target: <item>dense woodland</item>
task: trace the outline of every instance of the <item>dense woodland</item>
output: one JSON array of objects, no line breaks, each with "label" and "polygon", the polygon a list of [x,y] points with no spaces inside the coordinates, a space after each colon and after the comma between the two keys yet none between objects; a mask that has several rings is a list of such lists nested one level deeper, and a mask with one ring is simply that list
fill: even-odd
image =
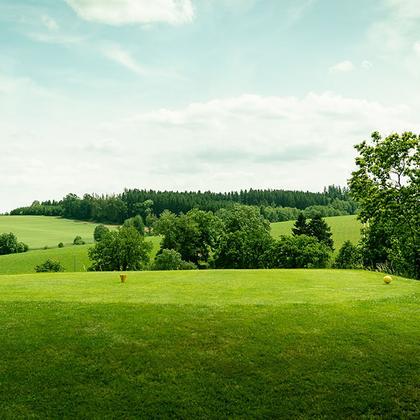
[{"label": "dense woodland", "polygon": [[297,191],[277,190],[242,190],[238,192],[217,193],[213,192],[181,192],[127,189],[122,194],[112,195],[105,195],[85,194],[82,198],[74,194],[69,194],[60,201],[47,201],[41,202],[35,201],[31,206],[19,208],[12,211],[11,215],[36,215],[61,216],[72,219],[121,224],[128,218],[139,215],[145,220],[146,224],[155,216],[159,216],[163,211],[168,210],[176,214],[186,213],[193,208],[214,212],[238,204],[257,206],[265,218],[272,222],[296,219],[300,212],[304,210],[307,217],[311,217],[314,213],[324,216],[332,216],[350,214],[354,214],[357,207],[355,202],[350,199],[347,189],[335,186],[328,186],[322,193]]}]

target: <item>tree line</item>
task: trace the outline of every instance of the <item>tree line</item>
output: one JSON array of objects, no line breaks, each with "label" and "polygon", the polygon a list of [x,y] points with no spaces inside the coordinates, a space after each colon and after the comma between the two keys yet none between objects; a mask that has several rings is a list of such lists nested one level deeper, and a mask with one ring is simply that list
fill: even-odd
[{"label": "tree line", "polygon": [[33,202],[31,206],[18,208],[11,211],[11,215],[34,215],[57,216],[78,220],[94,221],[101,223],[110,223],[121,224],[128,218],[140,215],[148,226],[167,209],[175,214],[185,213],[195,208],[207,211],[216,212],[221,209],[230,207],[236,204],[251,205],[259,208],[262,214],[271,222],[295,220],[302,210],[309,217],[320,213],[323,217],[350,214],[354,214],[357,209],[356,203],[350,198],[348,189],[333,185],[325,188],[323,192],[311,192],[279,190],[242,190],[238,192],[217,193],[213,192],[182,192],[127,189],[121,194],[107,195],[85,194],[82,198],[72,193],[66,195],[62,200],[56,201]]}]

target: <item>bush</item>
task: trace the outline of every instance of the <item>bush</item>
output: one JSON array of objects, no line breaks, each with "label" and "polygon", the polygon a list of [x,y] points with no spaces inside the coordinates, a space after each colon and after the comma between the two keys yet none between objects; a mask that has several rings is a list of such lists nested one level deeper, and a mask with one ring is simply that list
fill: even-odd
[{"label": "bush", "polygon": [[271,246],[265,253],[264,258],[266,268],[322,268],[326,266],[329,260],[331,249],[326,245],[315,238],[303,235],[297,236],[283,236],[279,239],[273,242]]},{"label": "bush", "polygon": [[85,243],[82,238],[81,236],[77,236],[74,238],[73,245],[84,245]]},{"label": "bush", "polygon": [[5,233],[0,235],[0,255],[12,254],[17,253],[22,253],[28,251],[28,245],[18,241],[16,236],[12,233]]},{"label": "bush", "polygon": [[42,264],[38,265],[35,267],[35,271],[39,273],[42,272],[63,272],[64,268],[60,262],[52,259],[48,259]]},{"label": "bush", "polygon": [[197,266],[191,262],[187,262],[183,260],[180,253],[172,249],[163,249],[155,258],[153,266],[153,270],[186,270],[197,269]]},{"label": "bush", "polygon": [[101,241],[104,236],[109,232],[109,228],[102,224],[95,226],[94,235],[94,241],[97,242]]},{"label": "bush", "polygon": [[355,269],[363,267],[363,262],[362,253],[360,247],[356,245],[353,245],[350,241],[346,241],[342,246],[335,260],[334,265],[335,268],[348,269]]},{"label": "bush", "polygon": [[61,241],[58,245],[58,248],[63,248],[64,246],[64,245]]}]

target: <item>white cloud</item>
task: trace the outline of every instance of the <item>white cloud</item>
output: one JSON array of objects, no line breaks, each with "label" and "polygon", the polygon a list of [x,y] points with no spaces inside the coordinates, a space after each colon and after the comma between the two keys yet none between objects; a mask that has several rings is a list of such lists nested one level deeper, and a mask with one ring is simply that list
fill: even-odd
[{"label": "white cloud", "polygon": [[370,70],[373,66],[373,64],[369,61],[367,60],[363,60],[361,64],[361,68],[364,70]]},{"label": "white cloud", "polygon": [[50,17],[46,15],[42,15],[41,19],[45,27],[51,31],[55,31],[59,29],[59,26],[55,20]]},{"label": "white cloud", "polygon": [[67,4],[74,9],[77,14],[83,19],[113,25],[118,25],[138,23],[147,24],[147,23],[164,22],[171,24],[181,24],[190,22],[194,17],[194,10],[191,0],[92,0],[66,0]]},{"label": "white cloud", "polygon": [[[88,117],[82,120],[79,115],[85,111],[69,107],[66,112],[44,121],[37,119],[34,126],[16,121],[7,129],[0,120],[1,142],[20,148],[6,156],[0,168],[0,196],[8,196],[7,203],[0,203],[0,211],[38,199],[59,198],[70,191],[80,194],[87,192],[107,193],[120,191],[125,187],[139,187],[161,189],[227,190],[253,187],[321,190],[323,186],[333,183],[344,185],[352,170],[355,152],[352,145],[367,139],[372,131],[378,130],[384,134],[408,130],[420,132],[420,125],[416,113],[407,106],[386,105],[361,99],[348,98],[331,93],[310,93],[302,97],[248,95],[193,103],[181,107],[159,109],[138,113],[119,120],[106,120],[106,125]],[[30,125],[34,133],[15,133],[22,129]]]},{"label": "white cloud", "polygon": [[336,63],[335,65],[334,65],[330,67],[329,71],[332,73],[347,73],[353,71],[355,67],[354,66],[354,65],[351,61],[347,60]]},{"label": "white cloud", "polygon": [[147,70],[140,65],[132,55],[131,53],[120,46],[116,44],[112,44],[107,46],[102,49],[103,54],[109,59],[119,64],[133,72],[139,75],[147,75]]},{"label": "white cloud", "polygon": [[418,55],[420,56],[420,41],[418,41],[414,43],[413,48],[414,52]]}]

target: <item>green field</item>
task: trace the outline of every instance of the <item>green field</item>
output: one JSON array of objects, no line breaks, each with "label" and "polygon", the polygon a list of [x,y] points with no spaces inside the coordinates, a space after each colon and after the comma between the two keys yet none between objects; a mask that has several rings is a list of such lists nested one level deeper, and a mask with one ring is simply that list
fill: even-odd
[{"label": "green field", "polygon": [[40,216],[0,216],[0,233],[6,233],[13,232],[18,238],[18,240],[28,244],[31,249],[37,249],[45,247],[56,247],[61,241],[65,244],[72,244],[74,239],[78,234],[87,243],[93,243],[93,232],[96,224],[87,222],[75,221],[56,217]]},{"label": "green field", "polygon": [[[55,248],[44,250],[32,250],[25,253],[17,254],[13,254],[0,256],[0,274],[19,274],[34,273],[35,266],[43,263],[49,258],[60,261],[66,272],[85,272],[90,265],[90,261],[88,257],[88,250],[93,244],[87,245],[74,246],[70,245],[63,248]],[[161,237],[146,237],[146,241],[152,242],[153,246],[151,254],[151,259],[153,259],[159,248]]]},{"label": "green field", "polygon": [[[360,238],[361,223],[357,220],[356,216],[344,216],[326,217],[325,219],[332,231],[335,249],[338,250],[347,239],[354,243],[358,242]],[[271,223],[271,229],[273,237],[277,238],[281,235],[290,235],[295,221],[287,221],[285,222]]]},{"label": "green field", "polygon": [[121,284],[116,273],[43,274],[35,275],[0,276],[0,331],[1,341],[0,376],[0,418],[8,418],[263,418],[420,418],[419,282],[399,278],[384,286],[381,274],[372,272],[327,270],[282,270],[238,271],[220,270],[214,271],[129,273],[127,283]]}]

